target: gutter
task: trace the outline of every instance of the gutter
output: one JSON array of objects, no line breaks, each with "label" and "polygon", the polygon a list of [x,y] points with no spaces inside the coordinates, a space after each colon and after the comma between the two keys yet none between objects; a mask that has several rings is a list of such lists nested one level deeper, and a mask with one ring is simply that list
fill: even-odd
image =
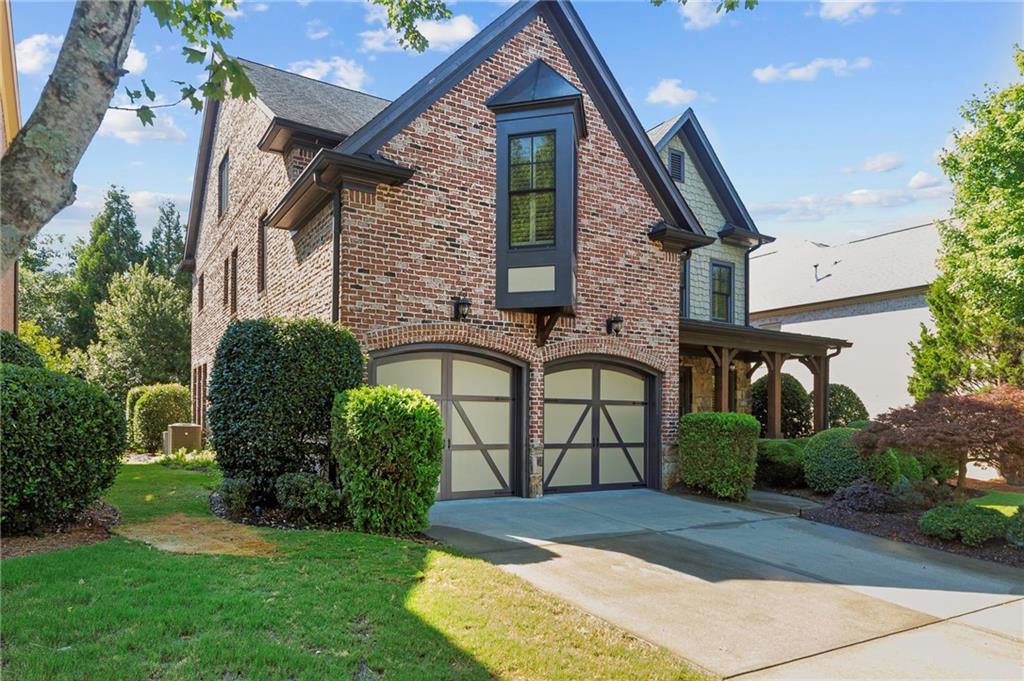
[{"label": "gutter", "polygon": [[766,243],[771,243],[774,239],[765,239],[762,235],[758,234],[758,242],[754,245],[745,249],[744,261],[745,273],[744,281],[745,285],[744,314],[744,325],[750,327],[750,272],[749,265],[751,253],[755,251]]},{"label": "gutter", "polygon": [[313,176],[313,184],[318,188],[331,194],[332,200],[332,249],[331,272],[331,319],[332,323],[338,322],[340,317],[339,303],[340,285],[340,254],[341,222],[341,209],[342,205],[340,189],[331,186],[323,182],[321,178],[321,171],[317,170]]}]

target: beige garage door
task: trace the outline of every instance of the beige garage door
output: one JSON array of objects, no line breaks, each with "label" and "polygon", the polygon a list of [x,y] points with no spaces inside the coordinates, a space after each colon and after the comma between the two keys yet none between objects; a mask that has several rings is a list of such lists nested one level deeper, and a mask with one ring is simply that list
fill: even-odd
[{"label": "beige garage door", "polygon": [[513,422],[515,411],[514,368],[499,362],[459,352],[417,352],[379,359],[374,364],[374,380],[376,384],[415,388],[434,398],[438,404],[445,422],[445,444],[442,473],[439,483],[439,499],[467,498],[510,494],[513,469]]},{"label": "beige garage door", "polygon": [[587,361],[560,367],[545,373],[544,431],[545,449],[544,488],[549,492],[621,488],[646,485],[646,464],[649,423],[647,394],[648,378],[637,372],[615,365]]}]

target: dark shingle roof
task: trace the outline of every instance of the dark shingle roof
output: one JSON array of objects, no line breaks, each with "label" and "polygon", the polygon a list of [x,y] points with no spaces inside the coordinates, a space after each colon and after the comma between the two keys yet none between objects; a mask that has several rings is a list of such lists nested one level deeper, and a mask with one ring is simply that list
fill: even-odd
[{"label": "dark shingle roof", "polygon": [[257,96],[271,111],[276,117],[304,125],[349,136],[372,118],[389,104],[387,100],[354,90],[338,86],[244,59],[239,59],[257,90]]}]

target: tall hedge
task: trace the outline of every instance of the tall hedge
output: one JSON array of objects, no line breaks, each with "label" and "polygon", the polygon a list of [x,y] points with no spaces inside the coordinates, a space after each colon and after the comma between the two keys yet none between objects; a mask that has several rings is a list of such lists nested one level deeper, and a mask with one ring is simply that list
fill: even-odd
[{"label": "tall hedge", "polygon": [[331,406],[335,394],[359,385],[362,379],[363,361],[357,341],[348,329],[316,320],[259,319],[233,322],[225,331],[218,346],[210,376],[207,417],[210,439],[225,477],[243,479],[251,484],[256,499],[272,498],[275,480],[284,473],[314,472],[329,464]]},{"label": "tall hedge", "polygon": [[162,445],[162,434],[170,423],[188,422],[191,417],[191,404],[189,388],[178,384],[159,384],[148,387],[135,403],[132,416],[132,432],[138,440],[138,446],[142,451],[151,452],[158,451]]},{"label": "tall hedge", "polygon": [[134,429],[134,416],[135,406],[140,398],[151,386],[134,386],[127,392],[125,403],[125,416],[128,430],[127,437],[128,447],[135,449],[142,449],[138,435]]},{"label": "tall hedge", "polygon": [[74,377],[43,369],[4,364],[0,369],[0,393],[2,397],[0,425],[0,457],[3,463],[3,473],[0,477],[0,533],[18,533],[70,519],[99,497],[114,482],[125,443],[125,420],[121,408],[99,388]]},{"label": "tall hedge", "polygon": [[[789,439],[798,438],[812,433],[812,399],[797,378],[785,372],[781,376],[781,428],[783,437]],[[767,402],[767,376],[763,376],[751,385],[751,413],[762,425],[761,436],[766,435],[768,409]]]},{"label": "tall hedge", "polygon": [[375,532],[403,534],[424,529],[429,523],[427,514],[435,499],[442,462],[444,424],[437,404],[419,391],[388,386],[356,388],[337,396],[332,411],[332,450],[339,464],[339,476],[349,516],[357,529]]},{"label": "tall hedge", "polygon": [[15,335],[7,331],[0,331],[0,363],[7,363],[15,365],[36,368],[44,368],[44,361],[37,351]]},{"label": "tall hedge", "polygon": [[684,415],[680,420],[678,435],[678,448],[681,478],[685,484],[707,491],[719,497],[737,500],[743,500],[753,487],[757,463],[757,442],[760,425],[754,417],[739,413],[700,412]]}]

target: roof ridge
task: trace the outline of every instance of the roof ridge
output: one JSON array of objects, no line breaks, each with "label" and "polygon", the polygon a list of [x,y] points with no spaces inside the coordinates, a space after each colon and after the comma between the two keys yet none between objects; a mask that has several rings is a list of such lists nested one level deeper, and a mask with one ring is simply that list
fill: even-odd
[{"label": "roof ridge", "polygon": [[846,244],[851,244],[858,243],[916,229],[918,229],[934,225],[939,220],[933,220],[928,222],[888,231],[857,239],[846,242]]},{"label": "roof ridge", "polygon": [[660,122],[644,130],[648,133],[670,122],[675,122],[686,112],[684,111]]},{"label": "roof ridge", "polygon": [[275,66],[266,64],[250,59],[236,56],[235,59],[269,69],[291,76],[311,81],[320,84],[358,94],[380,100],[386,102],[390,102],[391,100],[356,89],[347,87],[301,74]]}]

